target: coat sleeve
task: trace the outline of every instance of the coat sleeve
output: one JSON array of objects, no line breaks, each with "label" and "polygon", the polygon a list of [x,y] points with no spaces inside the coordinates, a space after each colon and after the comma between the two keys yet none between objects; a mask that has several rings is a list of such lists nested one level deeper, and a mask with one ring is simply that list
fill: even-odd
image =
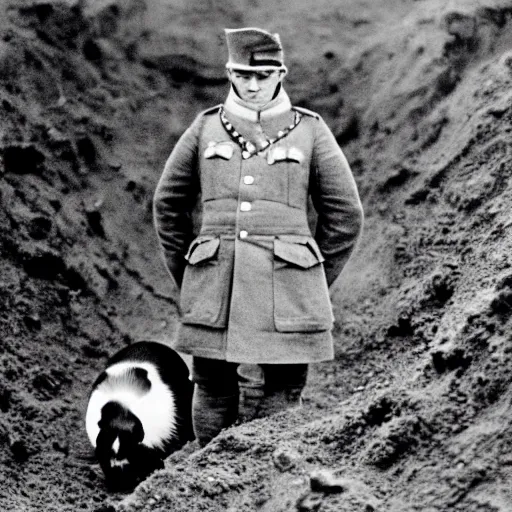
[{"label": "coat sleeve", "polygon": [[331,286],[340,274],[354,249],[362,231],[363,221],[363,211],[356,184],[348,163],[334,136],[322,119],[318,118],[316,125],[313,159],[311,197],[318,216],[315,238],[325,258],[324,264],[328,285]]},{"label": "coat sleeve", "polygon": [[184,256],[193,237],[193,212],[200,189],[198,173],[198,148],[202,119],[201,114],[185,132],[178,141],[167,161],[155,191],[153,203],[153,216],[158,239],[163,255],[166,266],[172,277],[176,286],[180,289],[186,262]]}]

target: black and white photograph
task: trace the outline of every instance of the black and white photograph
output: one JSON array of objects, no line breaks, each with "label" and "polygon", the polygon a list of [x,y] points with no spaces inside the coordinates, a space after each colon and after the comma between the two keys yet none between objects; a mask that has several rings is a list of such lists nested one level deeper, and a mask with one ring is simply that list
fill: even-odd
[{"label": "black and white photograph", "polygon": [[512,512],[512,0],[0,0],[0,511],[19,512]]}]

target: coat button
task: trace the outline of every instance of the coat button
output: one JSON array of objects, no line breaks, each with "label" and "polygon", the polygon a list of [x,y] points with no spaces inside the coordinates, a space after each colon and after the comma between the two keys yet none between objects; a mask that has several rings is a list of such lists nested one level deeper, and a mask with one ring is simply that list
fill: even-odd
[{"label": "coat button", "polygon": [[249,175],[245,176],[244,176],[243,180],[244,184],[248,185],[252,185],[254,182],[254,177]]},{"label": "coat button", "polygon": [[250,202],[249,202],[243,201],[245,202],[241,202],[240,206],[240,210],[244,212],[247,212],[251,210],[252,206]]},{"label": "coat button", "polygon": [[248,236],[248,232],[245,230],[241,230],[239,234],[240,239],[244,239]]}]

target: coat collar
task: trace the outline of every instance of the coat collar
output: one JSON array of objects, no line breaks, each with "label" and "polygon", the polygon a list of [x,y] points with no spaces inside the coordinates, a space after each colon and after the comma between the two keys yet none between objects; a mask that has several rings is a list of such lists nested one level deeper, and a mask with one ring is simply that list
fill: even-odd
[{"label": "coat collar", "polygon": [[266,119],[270,119],[281,115],[290,111],[292,106],[288,96],[282,87],[276,97],[260,109],[256,109],[248,104],[237,95],[232,86],[224,105],[224,109],[228,112],[238,117],[249,121],[256,122]]}]

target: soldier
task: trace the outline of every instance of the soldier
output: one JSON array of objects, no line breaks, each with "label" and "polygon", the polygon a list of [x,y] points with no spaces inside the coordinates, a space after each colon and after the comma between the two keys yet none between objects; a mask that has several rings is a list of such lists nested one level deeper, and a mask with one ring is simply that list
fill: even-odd
[{"label": "soldier", "polygon": [[[155,225],[167,267],[180,293],[181,319],[174,345],[175,350],[193,355],[192,373],[195,386],[193,402],[193,424],[197,439],[202,446],[238,419],[239,410],[245,419],[300,404],[309,363],[333,359],[332,327],[334,318],[328,290],[341,272],[355,246],[362,228],[363,213],[355,182],[348,164],[333,135],[319,114],[292,105],[281,83],[287,72],[279,36],[257,28],[225,29],[229,58],[226,68],[231,87],[225,103],[200,113],[178,142],[169,157],[157,187],[154,200]],[[198,199],[202,208],[199,236],[193,235],[192,212]],[[308,221],[308,197],[312,200],[317,216],[316,228],[313,234]]]}]

